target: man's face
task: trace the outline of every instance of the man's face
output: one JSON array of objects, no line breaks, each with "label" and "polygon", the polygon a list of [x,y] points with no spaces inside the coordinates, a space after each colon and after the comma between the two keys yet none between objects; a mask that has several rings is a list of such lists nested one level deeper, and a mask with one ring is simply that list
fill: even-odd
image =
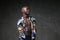
[{"label": "man's face", "polygon": [[22,13],[25,14],[29,14],[30,10],[28,7],[23,7],[22,9]]}]

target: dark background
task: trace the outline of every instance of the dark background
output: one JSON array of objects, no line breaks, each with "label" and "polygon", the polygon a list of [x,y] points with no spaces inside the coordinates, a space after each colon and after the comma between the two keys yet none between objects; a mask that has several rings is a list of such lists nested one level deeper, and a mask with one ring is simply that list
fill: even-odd
[{"label": "dark background", "polygon": [[23,5],[27,5],[30,6],[31,10],[30,14],[31,12],[31,15],[35,17],[37,22],[37,36],[36,40],[60,40],[60,2],[57,0],[1,0],[0,3],[0,40],[18,40],[18,37],[17,34],[18,36],[17,29],[16,25],[17,26],[16,24],[18,19],[22,16],[20,10]]}]

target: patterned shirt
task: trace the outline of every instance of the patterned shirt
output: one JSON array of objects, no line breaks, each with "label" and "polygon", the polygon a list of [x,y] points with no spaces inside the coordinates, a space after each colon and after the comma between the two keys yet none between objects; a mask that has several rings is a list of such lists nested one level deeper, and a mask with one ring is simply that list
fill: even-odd
[{"label": "patterned shirt", "polygon": [[[17,25],[18,29],[20,26],[20,28],[24,28],[24,31],[29,31],[28,30],[28,29],[25,22],[26,22],[23,17],[22,18],[18,20]],[[32,28],[34,28],[32,27],[36,25],[36,21],[35,18],[30,16],[29,18],[30,22],[30,27]],[[20,31],[19,36],[20,36],[24,35],[24,32],[21,32]],[[29,29],[30,29],[30,28],[29,27]],[[28,32],[25,32],[26,33]]]}]

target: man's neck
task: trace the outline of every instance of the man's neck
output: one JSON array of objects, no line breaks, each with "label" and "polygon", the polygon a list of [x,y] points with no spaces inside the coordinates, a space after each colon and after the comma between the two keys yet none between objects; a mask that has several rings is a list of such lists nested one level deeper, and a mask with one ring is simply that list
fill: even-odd
[{"label": "man's neck", "polygon": [[25,19],[29,18],[29,16],[25,17],[23,15],[24,20]]}]

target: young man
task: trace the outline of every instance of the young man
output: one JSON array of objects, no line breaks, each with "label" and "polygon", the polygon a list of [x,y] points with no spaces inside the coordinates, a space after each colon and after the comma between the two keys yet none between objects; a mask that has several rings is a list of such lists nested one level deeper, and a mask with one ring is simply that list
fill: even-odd
[{"label": "young man", "polygon": [[36,34],[36,22],[35,18],[30,16],[30,8],[27,6],[23,6],[25,7],[22,7],[21,11],[23,15],[21,18],[21,19],[18,20],[17,24],[19,35],[19,40],[35,40]]}]

